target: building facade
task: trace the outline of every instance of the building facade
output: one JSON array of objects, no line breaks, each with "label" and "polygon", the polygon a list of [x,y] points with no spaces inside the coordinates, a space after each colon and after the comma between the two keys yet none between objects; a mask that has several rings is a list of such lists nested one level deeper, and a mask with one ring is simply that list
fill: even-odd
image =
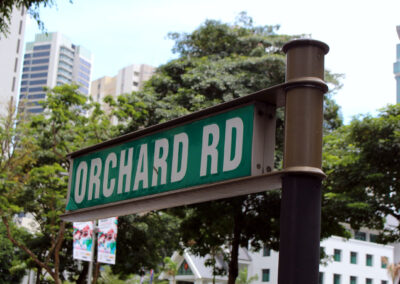
[{"label": "building facade", "polygon": [[92,62],[92,56],[91,52],[81,46],[73,44],[67,37],[58,32],[44,34],[37,34],[34,41],[26,43],[26,49],[24,57],[23,68],[20,92],[20,109],[25,110],[30,113],[40,113],[44,111],[39,102],[46,97],[46,93],[42,87],[54,88],[53,87],[65,84],[77,84],[81,93],[87,95],[90,93],[90,86]]},{"label": "building facade", "polygon": [[14,9],[12,12],[9,28],[9,33],[6,35],[0,35],[0,115],[2,116],[6,115],[8,104],[12,99],[14,103],[16,103],[19,89],[22,59],[24,37],[26,21],[26,12],[24,8],[19,9]]},{"label": "building facade", "polygon": [[118,71],[117,75],[113,77],[106,76],[93,81],[91,84],[91,95],[94,101],[102,103],[105,96],[110,95],[114,97],[122,94],[129,93],[140,90],[145,82],[151,78],[155,71],[155,68],[149,65],[143,64],[138,65],[134,64],[125,67]]},{"label": "building facade", "polygon": [[[395,76],[396,84],[396,103],[400,103],[400,43],[396,45],[396,62],[394,63],[393,70]],[[397,31],[398,38],[400,39],[400,25],[396,27]]]},{"label": "building facade", "polygon": [[[321,242],[321,248],[323,248],[327,257],[322,260],[320,265],[319,284],[391,284],[391,280],[387,271],[387,267],[388,263],[393,263],[395,251],[393,246],[389,245],[383,245],[375,243],[376,237],[376,232],[372,232],[366,230],[359,232],[353,232],[353,238],[349,239],[333,236]],[[239,269],[247,268],[248,274],[248,278],[257,274],[257,279],[252,284],[278,284],[278,271],[279,253],[266,247],[256,253],[241,247],[239,254]],[[204,265],[204,261],[209,257],[198,257],[186,252],[182,256],[175,252],[172,258],[178,264],[178,272],[175,278],[178,284],[212,284],[212,268]],[[227,276],[216,276],[216,283],[227,284]],[[166,274],[161,274],[159,278],[169,279],[171,284],[171,280]],[[217,261],[220,267],[227,267],[227,265]]]}]

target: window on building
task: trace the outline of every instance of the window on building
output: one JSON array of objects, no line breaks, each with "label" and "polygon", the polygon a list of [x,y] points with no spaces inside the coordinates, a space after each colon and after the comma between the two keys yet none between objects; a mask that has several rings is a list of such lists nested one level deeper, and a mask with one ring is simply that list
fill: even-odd
[{"label": "window on building", "polygon": [[38,59],[32,60],[32,64],[38,64],[49,63],[49,58],[45,58],[43,59]]},{"label": "window on building", "polygon": [[45,51],[41,52],[35,52],[33,55],[33,57],[41,57],[48,56],[50,55],[50,51]]},{"label": "window on building", "polygon": [[28,95],[28,99],[41,99],[45,98],[46,95],[44,94],[36,94],[34,95]]},{"label": "window on building", "polygon": [[40,80],[30,81],[30,85],[41,85],[46,84],[47,80],[45,78],[44,80]]},{"label": "window on building", "polygon": [[39,50],[43,50],[50,49],[50,45],[51,46],[49,43],[48,45],[44,45],[34,46],[33,49],[35,51]]},{"label": "window on building", "polygon": [[90,80],[89,76],[88,76],[85,74],[81,72],[78,72],[79,76],[87,80],[87,81],[91,81]]},{"label": "window on building", "polygon": [[16,77],[13,77],[12,84],[11,92],[14,92],[16,83]]},{"label": "window on building", "polygon": [[79,89],[77,90],[83,94],[86,94],[87,96],[88,92],[88,89],[85,88],[81,86],[82,87],[77,88]]},{"label": "window on building", "polygon": [[80,57],[80,62],[84,65],[89,68],[91,67],[91,64],[83,59],[81,58]]},{"label": "window on building", "polygon": [[79,66],[80,70],[81,70],[86,73],[89,74],[90,74],[90,70],[86,68],[82,65]]},{"label": "window on building", "polygon": [[24,21],[20,20],[19,27],[19,34],[20,36],[22,32],[23,22]]},{"label": "window on building", "polygon": [[388,258],[389,257],[383,256],[381,258],[381,268],[385,268],[383,269],[387,268],[387,265],[389,261]]},{"label": "window on building", "polygon": [[48,70],[48,65],[44,65],[42,66],[36,66],[31,68],[31,71],[39,71]]},{"label": "window on building", "polygon": [[185,259],[180,266],[177,273],[179,275],[193,275],[193,273],[188,264]]},{"label": "window on building", "polygon": [[334,274],[333,277],[333,284],[341,284],[341,275],[337,274]]},{"label": "window on building", "polygon": [[34,108],[26,110],[30,113],[39,113],[43,112],[43,108]]},{"label": "window on building", "polygon": [[42,72],[44,73],[37,73],[31,74],[30,78],[31,77],[32,78],[36,78],[47,77],[48,73],[46,72]]},{"label": "window on building", "polygon": [[20,39],[18,39],[17,44],[16,53],[18,54],[19,53],[20,45]]},{"label": "window on building", "polygon": [[350,263],[355,264],[357,264],[357,252],[350,252]]},{"label": "window on building", "polygon": [[14,72],[17,72],[18,64],[18,58],[15,58]]},{"label": "window on building", "polygon": [[43,91],[43,87],[35,87],[33,88],[29,88],[28,91],[30,92],[34,92]]},{"label": "window on building", "polygon": [[319,282],[317,283],[322,284],[324,283],[324,273],[323,272],[319,272]]},{"label": "window on building", "polygon": [[366,257],[366,265],[369,266],[373,266],[373,256],[369,254],[367,254]]},{"label": "window on building", "polygon": [[271,252],[271,249],[266,246],[264,246],[263,249],[263,256],[266,257],[270,256]]},{"label": "window on building", "polygon": [[355,276],[350,276],[350,284],[357,284],[357,277]]},{"label": "window on building", "polygon": [[374,234],[370,234],[370,242],[372,242],[377,243],[378,235]]},{"label": "window on building", "polygon": [[366,241],[366,233],[364,232],[356,231],[355,234],[354,238],[358,240]]},{"label": "window on building", "polygon": [[133,86],[137,86],[136,87],[140,84],[137,82],[133,82]]},{"label": "window on building", "polygon": [[340,262],[341,260],[341,250],[337,249],[334,249],[334,261]]},{"label": "window on building", "polygon": [[373,284],[373,280],[369,278],[366,278],[366,282],[364,283],[369,284]]},{"label": "window on building", "polygon": [[385,280],[383,280],[382,279],[381,284],[387,284],[389,283]]},{"label": "window on building", "polygon": [[270,280],[270,269],[263,269],[262,272],[262,282],[269,282]]}]

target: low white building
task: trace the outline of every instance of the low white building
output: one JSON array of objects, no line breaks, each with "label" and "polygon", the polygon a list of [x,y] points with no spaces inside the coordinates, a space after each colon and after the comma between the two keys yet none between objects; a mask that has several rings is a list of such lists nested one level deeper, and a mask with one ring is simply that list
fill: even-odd
[{"label": "low white building", "polygon": [[[328,257],[321,262],[320,269],[320,284],[391,284],[391,280],[388,274],[386,267],[387,263],[393,263],[395,250],[393,246],[389,245],[383,245],[375,243],[376,234],[366,231],[360,232],[353,232],[354,238],[349,239],[333,236],[321,242],[321,246]],[[257,252],[253,252],[242,247],[239,252],[239,269],[248,268],[248,278],[254,275],[258,275],[258,279],[251,284],[278,284],[278,265],[279,253],[275,251],[265,248]],[[213,283],[212,268],[204,265],[205,260],[210,257],[198,257],[186,252],[182,256],[175,252],[171,259],[178,264],[178,272],[175,278],[178,284],[209,284]],[[227,283],[227,276],[216,276],[216,283]],[[218,266],[227,268],[227,264],[220,259],[217,259]],[[172,280],[172,279],[161,273],[160,278]]]}]

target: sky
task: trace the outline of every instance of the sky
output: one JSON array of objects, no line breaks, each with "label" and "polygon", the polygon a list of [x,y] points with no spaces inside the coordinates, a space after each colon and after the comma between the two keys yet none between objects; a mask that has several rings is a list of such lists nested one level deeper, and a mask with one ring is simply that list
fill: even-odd
[{"label": "sky", "polygon": [[[369,114],[376,115],[378,109],[390,104],[394,104],[396,99],[396,87],[393,72],[393,64],[396,59],[396,44],[400,43],[396,30],[396,25],[400,25],[400,0],[373,1],[369,0],[262,0],[205,0],[201,1],[183,0],[73,0],[73,4],[66,0],[56,0],[56,7],[40,8],[41,18],[48,32],[58,31],[64,33],[74,44],[82,45],[91,51],[94,56],[92,79],[97,79],[103,76],[115,76],[120,68],[133,64],[148,64],[156,67],[178,57],[171,52],[174,42],[167,37],[169,32],[190,33],[201,25],[207,19],[219,20],[226,23],[233,23],[237,15],[242,11],[246,11],[249,16],[253,18],[254,25],[280,25],[278,33],[291,35],[308,34],[314,39],[326,42],[331,48],[325,59],[325,67],[335,73],[344,73],[343,88],[333,97],[341,107],[341,112],[346,123],[356,116]],[[26,41],[33,41],[35,33],[40,32],[35,21],[30,18],[27,22],[25,37]]]}]

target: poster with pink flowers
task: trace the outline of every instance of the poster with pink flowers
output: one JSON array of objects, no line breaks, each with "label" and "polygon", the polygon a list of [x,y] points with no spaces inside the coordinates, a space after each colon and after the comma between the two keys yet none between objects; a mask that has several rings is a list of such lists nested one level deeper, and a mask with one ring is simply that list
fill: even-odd
[{"label": "poster with pink flowers", "polygon": [[92,257],[92,253],[93,233],[93,222],[73,222],[73,258],[86,261],[91,261]]},{"label": "poster with pink flowers", "polygon": [[98,222],[98,252],[97,254],[98,258],[98,262],[110,264],[115,264],[116,252],[117,229],[118,225],[118,221],[117,217],[111,217],[113,218],[101,219]]}]

